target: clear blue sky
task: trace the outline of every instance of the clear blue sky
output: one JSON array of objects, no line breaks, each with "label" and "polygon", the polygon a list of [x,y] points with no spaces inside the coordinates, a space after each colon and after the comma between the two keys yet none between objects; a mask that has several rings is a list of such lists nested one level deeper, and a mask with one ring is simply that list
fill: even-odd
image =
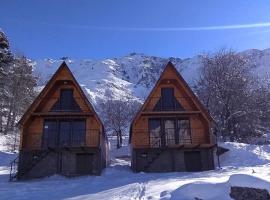
[{"label": "clear blue sky", "polygon": [[239,51],[251,48],[270,48],[270,1],[252,0],[189,0],[184,1],[178,0],[136,0],[132,1],[124,0],[50,0],[1,0],[0,7],[0,26],[7,35],[10,41],[12,50],[22,53],[31,58],[59,58],[63,56],[74,58],[84,58],[97,59],[122,56],[132,52],[136,52],[165,57],[171,56],[182,57],[190,57],[200,53],[216,50],[223,47],[232,48]]}]

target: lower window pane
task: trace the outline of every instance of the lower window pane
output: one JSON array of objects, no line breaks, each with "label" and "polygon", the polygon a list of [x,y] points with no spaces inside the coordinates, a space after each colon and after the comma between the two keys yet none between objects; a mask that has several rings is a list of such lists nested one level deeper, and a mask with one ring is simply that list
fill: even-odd
[{"label": "lower window pane", "polygon": [[77,121],[73,121],[73,126],[72,141],[72,145],[84,145],[85,143],[85,136],[86,132],[85,125],[85,120],[75,120]]},{"label": "lower window pane", "polygon": [[59,134],[59,145],[62,146],[69,146],[70,142],[71,126],[71,121],[60,121]]},{"label": "lower window pane", "polygon": [[150,145],[153,147],[157,147],[161,145],[161,136],[160,138],[161,130],[161,120],[159,119],[149,119],[149,124],[150,140]]},{"label": "lower window pane", "polygon": [[86,131],[85,126],[85,120],[45,120],[44,125],[44,130],[43,135],[42,146],[43,148],[52,147],[63,146],[61,147],[76,146],[81,146],[85,145]]},{"label": "lower window pane", "polygon": [[178,120],[178,126],[179,142],[181,144],[191,144],[191,134],[189,124],[190,124],[189,120]]},{"label": "lower window pane", "polygon": [[175,145],[175,120],[173,119],[167,119],[169,120],[164,120],[164,128],[166,136],[166,145],[170,146],[171,145]]},{"label": "lower window pane", "polygon": [[57,121],[50,120],[45,120],[44,124],[44,128],[42,146],[44,148],[51,147],[55,147],[57,143],[57,125]]}]

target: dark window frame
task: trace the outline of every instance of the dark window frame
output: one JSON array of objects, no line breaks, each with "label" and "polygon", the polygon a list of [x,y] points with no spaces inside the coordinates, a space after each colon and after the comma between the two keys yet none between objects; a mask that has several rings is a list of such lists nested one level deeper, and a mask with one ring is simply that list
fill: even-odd
[{"label": "dark window frame", "polygon": [[66,89],[61,89],[60,92],[60,106],[61,110],[73,110],[71,109],[73,105],[72,106],[73,102],[72,102],[74,97],[73,94],[73,89],[64,88]]},{"label": "dark window frame", "polygon": [[151,120],[159,120],[160,122],[160,147],[169,146],[168,144],[166,131],[165,128],[165,122],[166,120],[170,120],[174,121],[174,144],[176,145],[180,144],[181,139],[180,136],[179,132],[181,128],[179,127],[178,122],[179,121],[184,120],[188,121],[188,129],[187,127],[189,138],[190,143],[185,143],[185,142],[182,144],[192,144],[191,125],[190,118],[188,117],[159,117],[161,118],[155,117],[157,118],[149,118],[148,121],[148,129],[149,139],[149,143],[151,147],[155,147],[156,146],[152,146],[151,140],[153,136],[151,136],[151,132],[150,123]]},{"label": "dark window frame", "polygon": [[[174,87],[162,87],[161,90],[161,96],[154,107],[153,111],[183,111],[184,109],[180,103],[175,96],[174,89]],[[171,95],[166,96],[166,90],[168,95],[169,94]],[[168,92],[169,91],[171,92]]]},{"label": "dark window frame", "polygon": [[[55,118],[57,119],[47,118],[49,119],[44,119],[43,127],[42,140],[42,148],[55,147],[65,147],[65,145],[62,145],[61,140],[61,130],[60,125],[61,127],[61,122],[68,122],[69,124],[68,138],[68,142],[66,146],[84,146],[86,143],[86,132],[87,134],[86,125],[86,120],[85,118],[79,119],[73,119]],[[53,131],[55,135],[54,136],[54,145],[50,146],[48,146],[48,143],[50,143],[50,141],[48,141],[48,137],[45,131],[46,122],[52,122],[56,123],[55,127],[57,128],[54,130]],[[83,128],[80,134],[79,140],[75,140],[80,142],[77,142],[77,144],[74,139],[77,131],[76,130],[74,127],[74,122],[79,122],[79,121],[83,123],[84,129]],[[50,133],[51,132],[47,133],[50,134]]]},{"label": "dark window frame", "polygon": [[[80,107],[76,101],[76,99],[74,97],[74,89],[72,88],[62,88],[61,90],[60,88],[60,93],[59,98],[56,102],[51,109],[51,112],[81,112],[81,108]],[[69,104],[70,105],[65,105],[68,101],[67,102],[63,102],[65,101],[64,94],[66,92],[70,92],[71,94],[71,95],[68,100],[69,100]]]},{"label": "dark window frame", "polygon": [[[161,145],[161,141],[162,127],[162,122],[161,118],[149,118],[148,121],[148,127],[149,137],[149,141],[150,145],[159,146]],[[159,135],[160,141],[159,139],[155,140],[156,139],[156,135],[155,134],[154,136],[150,134],[154,132],[155,131],[151,131],[151,125],[150,121],[159,121],[159,125],[160,129],[159,131]],[[154,137],[154,144],[152,144],[152,141]]]},{"label": "dark window frame", "polygon": [[161,97],[162,101],[161,101],[162,103],[161,104],[162,110],[174,110],[175,106],[174,97],[174,88],[168,87],[164,88],[161,88]]}]

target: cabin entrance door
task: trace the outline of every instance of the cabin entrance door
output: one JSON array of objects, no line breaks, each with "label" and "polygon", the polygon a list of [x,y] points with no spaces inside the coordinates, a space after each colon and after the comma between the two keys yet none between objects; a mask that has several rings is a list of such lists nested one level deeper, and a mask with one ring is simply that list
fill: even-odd
[{"label": "cabin entrance door", "polygon": [[88,174],[92,173],[93,157],[93,155],[88,153],[78,153],[80,154],[76,154],[76,171],[77,173],[82,175],[84,174]]},{"label": "cabin entrance door", "polygon": [[202,169],[201,156],[200,151],[188,151],[184,152],[184,159],[185,163],[186,171],[192,172],[201,171]]}]

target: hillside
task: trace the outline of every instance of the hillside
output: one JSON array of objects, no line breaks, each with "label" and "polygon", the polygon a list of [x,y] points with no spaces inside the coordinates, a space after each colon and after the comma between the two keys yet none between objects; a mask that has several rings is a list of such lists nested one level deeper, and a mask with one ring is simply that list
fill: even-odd
[{"label": "hillside", "polygon": [[[142,54],[133,53],[120,58],[114,58],[94,61],[92,60],[73,60],[68,58],[64,58],[70,68],[79,82],[90,96],[93,103],[96,104],[100,98],[105,99],[108,97],[120,99],[132,97],[131,98],[143,100],[148,94],[168,61],[173,62],[178,70],[189,84],[192,85],[199,75],[199,69],[202,64],[202,56],[200,55],[190,58],[185,59],[175,58],[164,58],[149,56]],[[252,49],[238,53],[250,61],[255,67],[253,72],[260,76],[265,77],[270,77],[270,49],[260,50]],[[40,78],[39,86],[43,86],[49,78],[56,70],[63,60],[43,59],[45,60],[37,60],[34,62],[35,66],[35,72]]]}]

